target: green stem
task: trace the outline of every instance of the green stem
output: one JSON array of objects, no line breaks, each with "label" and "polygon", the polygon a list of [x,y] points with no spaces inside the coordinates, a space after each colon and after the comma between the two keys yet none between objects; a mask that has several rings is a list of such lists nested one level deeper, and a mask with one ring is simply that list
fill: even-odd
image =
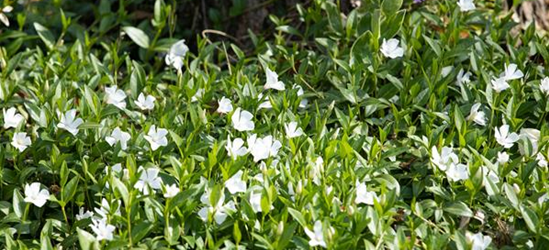
[{"label": "green stem", "polygon": [[131,249],[133,245],[132,240],[132,224],[130,216],[131,214],[131,212],[132,196],[130,193],[129,202],[129,203],[126,210],[126,216],[128,227],[128,228],[129,248]]},{"label": "green stem", "polygon": [[62,211],[64,218],[65,221],[68,227],[70,225],[68,219],[66,212],[65,206],[61,206]]}]

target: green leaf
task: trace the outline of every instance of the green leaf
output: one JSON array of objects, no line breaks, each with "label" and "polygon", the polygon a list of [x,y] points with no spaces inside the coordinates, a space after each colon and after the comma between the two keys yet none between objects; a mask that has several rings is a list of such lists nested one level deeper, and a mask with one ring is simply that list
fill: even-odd
[{"label": "green leaf", "polygon": [[504,183],[503,186],[504,191],[507,197],[513,206],[513,207],[518,208],[519,202],[519,200],[516,194],[515,190],[510,184],[506,183]]},{"label": "green leaf", "polygon": [[542,225],[539,225],[539,219],[535,212],[530,209],[530,208],[523,206],[521,210],[521,213],[523,218],[526,223],[526,224],[530,231],[537,234],[539,232],[538,231]]},{"label": "green leaf", "polygon": [[307,227],[307,224],[302,214],[298,211],[292,208],[288,208],[288,211],[295,220],[303,227]]},{"label": "green leaf", "polygon": [[122,28],[128,35],[132,40],[134,42],[139,46],[143,48],[148,49],[150,45],[150,41],[148,35],[140,29],[130,26],[126,26]]},{"label": "green leaf", "polygon": [[471,209],[464,203],[460,201],[455,202],[451,203],[443,208],[443,210],[449,213],[460,216],[473,217],[473,213]]},{"label": "green leaf", "polygon": [[401,7],[403,3],[403,0],[384,0],[382,3],[382,10],[386,16],[391,16],[395,14]]},{"label": "green leaf", "polygon": [[55,39],[53,35],[48,28],[47,28],[43,26],[39,23],[35,22],[34,24],[33,22],[34,27],[37,32],[39,36],[45,44],[48,49],[52,49],[53,48],[55,43]]},{"label": "green leaf", "polygon": [[91,234],[90,233],[79,228],[77,228],[78,239],[80,246],[81,249],[86,250],[95,249],[99,249],[99,247],[96,243],[95,237]]},{"label": "green leaf", "polygon": [[132,236],[132,240],[138,241],[145,237],[154,226],[156,224],[149,221],[142,221],[139,223],[134,227],[132,227],[132,233],[131,231]]},{"label": "green leaf", "polygon": [[79,180],[79,176],[75,176],[63,187],[62,192],[62,200],[66,202],[70,201],[74,196],[76,193],[78,185]]},{"label": "green leaf", "polygon": [[144,70],[142,66],[136,61],[132,61],[132,66],[133,66],[130,78],[130,85],[131,95],[133,98],[137,98],[141,90],[146,84],[146,75]]},{"label": "green leaf", "polygon": [[124,205],[127,207],[131,206],[131,204],[129,204],[129,192],[127,188],[118,178],[114,177],[112,179],[112,184],[115,189],[119,192],[121,197],[124,202]]},{"label": "green leaf", "polygon": [[15,213],[18,218],[22,218],[22,216],[23,216],[26,204],[23,197],[17,189],[14,189],[13,194],[13,202],[12,206]]}]

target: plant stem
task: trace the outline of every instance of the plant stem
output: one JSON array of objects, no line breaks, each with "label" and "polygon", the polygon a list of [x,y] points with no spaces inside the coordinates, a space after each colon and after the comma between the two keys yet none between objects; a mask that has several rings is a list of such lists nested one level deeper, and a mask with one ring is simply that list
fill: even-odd
[{"label": "plant stem", "polygon": [[65,221],[68,227],[70,225],[68,221],[68,218],[66,214],[65,206],[61,206],[62,211],[64,218]]}]

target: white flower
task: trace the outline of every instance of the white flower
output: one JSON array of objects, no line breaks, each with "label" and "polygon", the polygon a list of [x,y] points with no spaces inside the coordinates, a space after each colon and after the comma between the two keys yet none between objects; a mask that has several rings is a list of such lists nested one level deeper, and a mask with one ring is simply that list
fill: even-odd
[{"label": "white flower", "polygon": [[23,152],[27,147],[31,145],[31,141],[30,137],[28,137],[26,132],[16,132],[15,134],[14,132],[13,138],[11,144],[21,152]]},{"label": "white flower", "polygon": [[489,167],[482,166],[481,168],[482,172],[485,176],[485,177],[483,180],[484,185],[487,185],[486,180],[489,179],[494,183],[498,183],[499,181],[499,176],[493,171],[488,168]]},{"label": "white flower", "polygon": [[497,157],[497,162],[501,165],[502,165],[508,162],[510,157],[509,156],[505,151],[501,152],[498,152]]},{"label": "white flower", "polygon": [[162,180],[159,176],[158,178],[159,169],[155,168],[142,169],[144,167],[140,167],[139,169],[141,173],[139,179],[133,187],[141,191],[144,195],[148,195],[149,191],[148,187],[157,190],[161,189]]},{"label": "white flower", "polygon": [[205,91],[203,88],[199,88],[193,96],[192,95],[191,102],[195,102],[201,99],[202,99],[203,95],[204,95]]},{"label": "white flower", "polygon": [[383,42],[381,46],[380,50],[385,57],[388,57],[393,59],[398,57],[402,57],[404,53],[404,52],[403,48],[399,47],[399,40],[392,38],[388,40],[383,39]]},{"label": "white flower", "polygon": [[367,187],[365,183],[359,183],[357,180],[356,187],[356,194],[355,203],[357,204],[361,204],[361,203],[369,205],[374,205],[374,200],[378,200],[378,198],[375,192],[371,191],[367,191]]},{"label": "white flower", "polygon": [[275,89],[280,91],[285,90],[285,87],[283,82],[278,80],[278,75],[276,72],[272,71],[268,68],[265,68],[266,78],[266,84],[264,85],[264,89]]},{"label": "white flower", "polygon": [[519,79],[523,77],[524,75],[522,71],[517,69],[517,65],[512,63],[513,64],[506,65],[505,70],[500,77],[502,77],[506,80],[510,80]]},{"label": "white flower", "polygon": [[459,162],[458,156],[454,153],[453,152],[452,148],[448,147],[443,147],[440,154],[435,146],[433,146],[431,152],[432,150],[432,155],[431,162],[436,166],[442,171],[446,171],[449,165],[450,166],[451,165]]},{"label": "white flower", "polygon": [[[295,89],[297,89],[297,95],[298,97],[303,95],[304,93],[304,91],[302,87],[296,84],[294,84],[293,87]],[[306,99],[302,99],[299,104],[299,108],[306,108],[307,104],[308,104],[308,100]]]},{"label": "white flower", "polygon": [[168,133],[167,129],[159,128],[157,129],[155,125],[152,125],[149,130],[147,135],[143,136],[150,144],[153,151],[157,150],[160,146],[167,146],[168,142],[166,136]]},{"label": "white flower", "polygon": [[461,68],[457,75],[456,80],[456,81],[458,85],[465,84],[470,82],[470,78],[471,74],[470,72],[466,72],[462,69]]},{"label": "white flower", "polygon": [[4,128],[7,129],[11,127],[14,128],[16,128],[23,120],[24,119],[22,115],[17,113],[16,110],[17,112],[16,108],[12,107],[7,110],[3,110],[4,124]]},{"label": "white flower", "polygon": [[542,79],[539,87],[541,92],[544,93],[544,94],[549,96],[549,77],[546,77]]},{"label": "white flower", "polygon": [[490,244],[492,240],[491,237],[487,236],[485,236],[481,233],[480,232],[478,233],[473,235],[469,233],[466,234],[466,237],[468,241],[472,244],[472,246],[471,250],[485,250]]},{"label": "white flower", "polygon": [[78,128],[83,122],[84,121],[80,118],[76,118],[76,109],[72,109],[70,110],[65,112],[65,114],[61,114],[60,123],[56,126],[59,128],[67,130],[69,132],[75,136],[78,132]]},{"label": "white flower", "polygon": [[199,217],[204,221],[208,221],[208,214],[212,214],[215,221],[218,225],[222,224],[226,219],[229,213],[236,211],[235,205],[233,201],[230,201],[224,205],[225,195],[223,194],[223,190],[221,190],[221,194],[214,207],[210,202],[210,193],[208,189],[206,189],[200,200],[204,204],[208,207],[203,207],[198,213]]},{"label": "white flower", "polygon": [[183,66],[183,60],[186,54],[189,50],[189,49],[185,43],[185,40],[180,40],[172,45],[168,53],[165,58],[165,60],[166,64],[173,67],[178,70],[180,70]]},{"label": "white flower", "polygon": [[546,167],[548,166],[548,162],[542,153],[538,153],[536,156],[537,163],[539,167]]},{"label": "white flower", "polygon": [[309,172],[309,176],[313,179],[313,181],[316,185],[320,185],[321,184],[321,180],[322,174],[324,171],[324,165],[323,167],[324,162],[322,157],[320,156],[319,156],[312,165]]},{"label": "white flower", "polygon": [[92,225],[90,225],[90,226],[92,230],[96,235],[96,240],[99,241],[104,240],[111,241],[113,238],[113,233],[116,228],[112,225],[108,224],[107,223],[106,219],[92,219]]},{"label": "white flower", "polygon": [[230,138],[228,136],[227,140],[227,144],[225,147],[229,156],[231,156],[234,161],[237,157],[245,155],[248,151],[247,147],[243,147],[244,143],[244,142],[241,138],[237,138],[231,142]]},{"label": "white flower", "polygon": [[515,133],[514,132],[509,134],[509,125],[505,124],[506,125],[502,125],[499,129],[496,126],[495,131],[495,136],[497,143],[506,148],[511,148],[516,141],[519,140],[519,136]]},{"label": "white flower", "polygon": [[252,122],[253,116],[249,111],[243,110],[239,109],[241,108],[237,108],[234,112],[231,118],[233,127],[237,130],[242,132],[243,131],[250,131],[254,129],[255,127],[253,120]]},{"label": "white flower", "polygon": [[261,204],[262,192],[261,190],[257,191],[254,191],[250,193],[250,204],[254,213],[262,212]]},{"label": "white flower", "polygon": [[[110,204],[109,203],[104,197],[101,202],[101,204],[99,208],[94,208],[95,212],[98,216],[98,218],[101,218],[106,219],[108,214],[110,214],[111,210]],[[120,215],[121,213],[120,214],[121,201],[119,200],[117,200],[117,207],[116,205],[117,210],[115,211],[115,215]]]},{"label": "white flower", "polygon": [[288,138],[293,138],[302,136],[304,133],[302,128],[300,127],[298,127],[298,123],[296,122],[291,122],[289,123],[284,125],[285,131]]},{"label": "white flower", "polygon": [[471,110],[469,116],[468,115],[467,120],[472,121],[479,125],[484,126],[486,125],[486,117],[484,111],[479,111],[481,104],[479,103],[475,103],[471,108]]},{"label": "white flower", "polygon": [[281,142],[277,140],[273,140],[273,138],[271,135],[261,138],[256,139],[256,135],[254,133],[247,141],[249,150],[254,157],[253,161],[257,162],[261,160],[266,159],[269,157],[273,157],[277,155],[279,150],[282,146]]},{"label": "white flower", "polygon": [[496,78],[492,80],[491,79],[492,88],[497,92],[495,93],[499,93],[505,90],[511,86],[507,83],[505,78],[503,77],[499,77],[501,78]]},{"label": "white flower", "polygon": [[122,151],[127,149],[127,142],[131,139],[131,135],[127,132],[123,132],[119,127],[116,127],[111,134],[111,135],[106,137],[105,139],[110,146],[114,145],[118,142],[120,142],[121,147]]},{"label": "white flower", "polygon": [[313,227],[313,231],[309,230],[308,228],[304,228],[305,232],[310,239],[309,244],[311,247],[320,246],[324,248],[327,248],[327,246],[324,238],[322,222],[317,220],[314,225]]},{"label": "white flower", "polygon": [[451,72],[453,68],[453,66],[447,66],[441,69],[441,76],[444,77],[448,76]]},{"label": "white flower", "polygon": [[220,113],[225,114],[230,112],[233,110],[233,106],[232,105],[231,100],[223,96],[218,102],[218,107],[217,112]]},{"label": "white flower", "polygon": [[41,207],[46,203],[49,198],[50,194],[48,190],[46,189],[41,189],[41,184],[37,182],[35,182],[30,184],[26,184],[24,190],[25,196],[24,201],[28,203],[33,203],[36,207]]},{"label": "white flower", "polygon": [[172,198],[176,196],[179,192],[180,190],[178,186],[174,183],[175,184],[165,186],[165,190],[164,195],[165,198]]},{"label": "white flower", "polygon": [[78,220],[81,220],[89,218],[90,218],[95,214],[91,211],[85,211],[84,207],[80,207],[79,212],[76,216],[77,221]]},{"label": "white flower", "polygon": [[[263,108],[267,109],[271,109],[272,107],[272,105],[271,100],[269,96],[267,96],[263,102],[258,106],[258,109],[263,109]],[[260,101],[263,97],[263,95],[261,92],[258,96],[258,98]]]},{"label": "white flower", "polygon": [[[538,148],[538,143],[540,139],[541,133],[540,135],[540,130],[535,129],[531,128],[522,128],[520,131],[519,135],[519,139],[525,140],[529,140],[532,146],[532,148],[533,152],[530,152],[531,154],[537,152]],[[524,154],[525,152],[523,147],[522,144],[519,144],[519,150],[521,154]]]},{"label": "white flower", "polygon": [[242,180],[242,177],[243,173],[240,169],[239,171],[225,182],[225,186],[231,194],[233,194],[241,192],[246,192],[247,186],[246,182]]},{"label": "white flower", "polygon": [[468,165],[467,165],[459,163],[457,164],[451,164],[448,168],[446,172],[447,177],[453,181],[467,180],[469,177],[469,169]]},{"label": "white flower", "polygon": [[474,10],[476,8],[473,2],[473,0],[459,0],[457,4],[462,12],[466,12],[472,10]]},{"label": "white flower", "polygon": [[11,12],[13,9],[13,7],[9,5],[8,5],[4,7],[0,10],[0,21],[7,27],[11,26],[8,18],[5,14]]},{"label": "white flower", "polygon": [[124,109],[126,106],[125,98],[127,97],[123,90],[119,89],[116,85],[114,86],[105,88],[106,96],[106,102],[107,104],[111,104],[119,108],[120,109]]},{"label": "white flower", "polygon": [[153,110],[155,105],[155,100],[156,100],[154,96],[150,95],[145,96],[144,93],[140,93],[136,102],[135,100],[134,103],[142,110]]}]

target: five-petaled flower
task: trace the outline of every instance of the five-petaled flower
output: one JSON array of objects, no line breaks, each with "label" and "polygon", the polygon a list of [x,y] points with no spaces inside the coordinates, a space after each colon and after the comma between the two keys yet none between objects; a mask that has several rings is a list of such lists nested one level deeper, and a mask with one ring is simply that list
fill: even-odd
[{"label": "five-petaled flower", "polygon": [[511,86],[509,85],[504,77],[498,77],[500,78],[495,78],[491,80],[491,82],[492,88],[497,92],[495,93],[499,93],[505,90]]},{"label": "five-petaled flower", "polygon": [[495,127],[495,136],[497,143],[506,148],[511,148],[515,142],[519,140],[519,135],[513,132],[514,133],[509,133],[509,125],[505,124],[506,125],[503,125],[499,128]]},{"label": "five-petaled flower", "polygon": [[172,45],[168,53],[165,58],[165,60],[166,64],[173,67],[178,70],[180,70],[183,66],[183,61],[186,54],[189,50],[188,46],[185,44],[185,40],[180,40]]},{"label": "five-petaled flower", "polygon": [[215,205],[211,204],[210,197],[210,192],[207,188],[200,199],[202,203],[207,206],[199,210],[198,214],[200,218],[204,221],[208,221],[209,215],[213,215],[213,218],[218,225],[222,224],[226,219],[229,213],[236,211],[235,203],[232,200],[224,204],[225,196],[222,189],[221,194],[217,201]]},{"label": "five-petaled flower", "polygon": [[116,228],[112,225],[108,224],[106,218],[100,219],[93,218],[92,221],[92,225],[90,225],[90,226],[92,230],[96,235],[96,240],[99,241],[105,240],[109,241],[113,240],[113,232],[114,232]]},{"label": "five-petaled flower", "polygon": [[365,183],[361,183],[357,181],[356,184],[356,194],[355,203],[357,204],[361,204],[361,203],[369,205],[374,205],[374,200],[378,200],[376,193],[372,191],[368,191]]},{"label": "five-petaled flower", "polygon": [[491,243],[492,239],[490,236],[486,236],[481,233],[481,232],[474,234],[467,232],[466,235],[467,241],[472,245],[471,249],[474,250],[485,250]]},{"label": "five-petaled flower", "polygon": [[49,198],[50,194],[48,190],[46,189],[41,189],[41,183],[37,182],[35,182],[30,184],[26,184],[24,190],[25,196],[24,201],[28,203],[33,203],[36,207],[41,207],[46,203]]},{"label": "five-petaled flower", "polygon": [[317,220],[314,225],[313,227],[313,231],[309,230],[308,228],[304,228],[305,232],[310,239],[309,244],[311,247],[320,246],[324,248],[328,248],[326,242],[324,238],[323,226],[321,221]]},{"label": "five-petaled flower", "polygon": [[498,152],[497,155],[497,160],[498,164],[502,165],[508,162],[510,158],[509,154],[508,154],[504,151],[502,152]]},{"label": "five-petaled flower", "polygon": [[469,169],[468,165],[459,163],[455,164],[451,164],[446,171],[446,174],[449,179],[455,182],[462,180],[467,180],[469,177]]},{"label": "five-petaled flower", "polygon": [[449,166],[451,165],[459,162],[458,156],[453,152],[452,148],[448,147],[443,147],[440,154],[435,146],[433,146],[431,151],[432,151],[432,155],[431,162],[436,166],[442,171],[446,171]]},{"label": "five-petaled flower", "polygon": [[217,112],[223,114],[224,114],[231,112],[233,110],[233,106],[232,105],[231,100],[223,96],[218,102],[218,107]]},{"label": "five-petaled flower", "polygon": [[166,185],[165,188],[164,197],[167,198],[172,198],[176,196],[180,191],[180,189],[175,183],[171,185]]},{"label": "five-petaled flower", "polygon": [[298,123],[296,122],[291,122],[284,125],[285,130],[287,138],[293,138],[302,136],[304,133],[302,128],[300,127],[298,127]]},{"label": "five-petaled flower", "polygon": [[282,146],[281,142],[273,139],[271,135],[261,138],[257,138],[257,134],[252,134],[247,140],[249,152],[254,156],[253,161],[257,162],[261,160],[266,159],[269,157],[273,157],[277,155],[279,150]]},{"label": "five-petaled flower", "polygon": [[127,142],[131,139],[131,135],[128,133],[123,131],[118,127],[117,127],[112,131],[111,135],[106,137],[105,139],[109,145],[113,146],[114,145],[119,142],[120,142],[121,147],[122,151],[127,149]]},{"label": "five-petaled flower", "polygon": [[265,68],[266,80],[266,84],[264,85],[264,89],[275,89],[280,91],[285,90],[285,86],[283,82],[278,80],[278,76],[279,77],[277,73],[273,71],[268,68]]},{"label": "five-petaled flower", "polygon": [[383,42],[381,46],[380,50],[385,57],[388,57],[393,59],[395,58],[402,57],[404,53],[404,52],[403,48],[399,47],[399,40],[392,38],[388,40],[383,39]]},{"label": "five-petaled flower", "polygon": [[154,96],[150,95],[145,96],[145,94],[144,93],[140,93],[137,100],[133,102],[142,110],[153,110],[155,105],[155,100],[156,100]]},{"label": "five-petaled flower", "polygon": [[241,138],[237,138],[232,141],[231,141],[229,137],[227,139],[227,143],[225,147],[227,151],[229,156],[231,156],[233,160],[236,160],[238,156],[242,156],[248,153],[248,149],[247,148],[243,146],[244,142]]},{"label": "five-petaled flower", "polygon": [[234,112],[232,116],[231,117],[233,128],[239,131],[250,131],[254,129],[255,125],[253,121],[252,122],[253,116],[250,112],[249,112],[245,110],[241,110],[241,108],[237,108]]},{"label": "five-petaled flower", "polygon": [[524,75],[522,71],[518,69],[516,64],[511,63],[511,64],[505,66],[505,70],[504,71],[500,76],[501,77],[508,81],[522,78]]},{"label": "five-petaled flower", "polygon": [[21,152],[23,152],[27,147],[31,145],[31,141],[30,137],[28,137],[26,132],[18,132],[14,133],[11,145],[18,149]]},{"label": "five-petaled flower", "polygon": [[246,182],[242,180],[242,176],[243,174],[242,170],[240,170],[225,182],[225,186],[231,194],[240,193],[246,192],[247,186]]},{"label": "five-petaled flower", "polygon": [[11,127],[14,128],[16,128],[23,120],[24,119],[22,115],[18,113],[17,112],[16,108],[12,107],[7,110],[3,110],[4,124],[4,128],[7,129]]},{"label": "five-petaled flower", "polygon": [[480,107],[481,109],[481,104],[479,103],[475,103],[471,108],[471,110],[469,116],[468,115],[467,120],[472,121],[479,125],[484,126],[486,125],[486,117],[484,111],[480,110],[479,112]]},{"label": "five-petaled flower", "polygon": [[476,8],[473,2],[473,0],[459,0],[457,4],[460,8],[461,11],[464,12],[470,11],[475,9]]},{"label": "five-petaled flower", "polygon": [[169,133],[166,129],[160,128],[157,129],[155,125],[152,125],[149,130],[147,135],[143,136],[150,144],[153,151],[157,150],[160,146],[167,146],[168,143],[166,135]]},{"label": "five-petaled flower", "polygon": [[144,195],[148,195],[149,193],[149,187],[154,190],[158,190],[161,189],[162,179],[158,176],[159,172],[159,168],[149,168],[145,169],[141,167],[137,170],[141,173],[140,174],[139,180],[135,183],[134,188],[135,188],[141,191]]},{"label": "five-petaled flower", "polygon": [[65,112],[65,114],[61,114],[60,123],[56,126],[59,128],[67,130],[69,132],[75,136],[78,133],[79,127],[83,122],[84,121],[80,118],[76,118],[76,114],[77,110],[76,109],[72,109],[70,110]]},{"label": "five-petaled flower", "polygon": [[123,109],[127,106],[125,100],[127,96],[124,91],[120,89],[115,85],[114,86],[105,88],[106,96],[106,102],[107,104],[111,104],[119,108],[119,109]]}]

